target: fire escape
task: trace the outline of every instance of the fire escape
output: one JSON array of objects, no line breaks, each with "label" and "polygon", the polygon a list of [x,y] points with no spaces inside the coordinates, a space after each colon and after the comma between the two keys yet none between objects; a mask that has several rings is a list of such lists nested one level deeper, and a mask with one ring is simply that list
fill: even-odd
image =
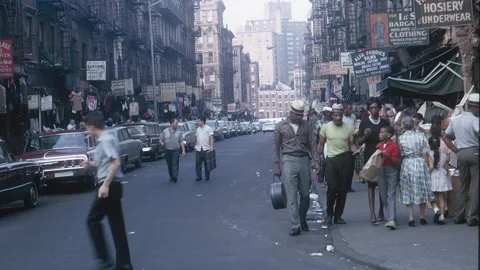
[{"label": "fire escape", "polygon": [[349,46],[348,50],[353,50],[361,48],[365,48],[367,45],[367,33],[365,15],[365,1],[361,0],[346,0],[346,10],[345,14],[347,22],[348,30],[347,32],[349,41]]},{"label": "fire escape", "polygon": [[71,0],[38,0],[39,12],[42,16],[50,16],[58,31],[56,37],[57,37],[58,45],[47,48],[39,44],[39,57],[40,67],[44,69],[50,69],[68,72],[74,71],[75,65],[75,60],[74,53],[76,49],[76,41],[74,37],[73,22],[73,13],[76,9],[75,1]]},{"label": "fire escape", "polygon": [[346,38],[346,22],[343,17],[341,1],[329,0],[327,4],[327,36],[329,37],[328,48],[327,61],[338,61],[342,50],[346,50],[346,46],[347,42]]},{"label": "fire escape", "polygon": [[23,6],[21,0],[2,0],[0,3],[0,18],[2,19],[0,22],[0,38],[11,39],[13,43],[14,49],[14,62],[22,62],[24,58],[24,50],[23,21],[22,14]]}]

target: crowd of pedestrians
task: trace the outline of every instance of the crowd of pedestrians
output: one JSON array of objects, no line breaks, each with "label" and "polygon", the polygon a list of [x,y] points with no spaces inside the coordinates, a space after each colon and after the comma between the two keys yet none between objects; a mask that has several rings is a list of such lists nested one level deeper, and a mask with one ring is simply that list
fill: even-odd
[{"label": "crowd of pedestrians", "polygon": [[[291,236],[299,235],[303,231],[309,231],[306,218],[309,202],[309,192],[312,182],[312,168],[316,175],[316,180],[327,187],[326,224],[346,224],[343,214],[348,192],[353,192],[352,181],[355,170],[358,174],[374,153],[382,157],[382,165],[376,178],[366,181],[359,179],[362,183],[366,182],[368,186],[368,197],[371,225],[383,224],[392,231],[397,228],[396,203],[404,204],[408,210],[408,226],[413,227],[417,224],[414,212],[414,205],[419,205],[419,225],[427,225],[427,205],[433,209],[433,222],[439,225],[444,225],[448,210],[448,204],[455,205],[454,223],[478,227],[478,164],[479,142],[479,93],[469,95],[465,110],[453,117],[451,111],[444,115],[439,114],[432,117],[430,128],[423,126],[424,116],[415,111],[413,104],[396,110],[391,106],[387,107],[376,99],[369,100],[366,105],[366,109],[360,108],[354,113],[352,104],[334,104],[330,107],[317,106],[307,120],[303,119],[305,104],[301,101],[294,101],[291,105],[289,117],[278,123],[274,133],[274,174],[281,176],[286,193],[287,206],[292,224]],[[460,186],[456,193],[455,202],[447,202],[447,193],[453,189],[451,172],[457,169],[460,173]],[[376,208],[376,195],[378,191],[378,208]],[[467,210],[467,199],[471,204]],[[300,200],[296,197],[300,194]]]}]

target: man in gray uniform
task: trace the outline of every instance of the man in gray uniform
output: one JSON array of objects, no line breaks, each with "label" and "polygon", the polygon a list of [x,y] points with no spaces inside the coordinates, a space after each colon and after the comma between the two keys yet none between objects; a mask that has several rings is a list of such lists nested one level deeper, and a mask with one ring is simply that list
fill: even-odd
[{"label": "man in gray uniform", "polygon": [[[319,171],[319,157],[316,148],[316,143],[314,137],[312,128],[307,121],[302,119],[305,106],[302,101],[293,101],[291,105],[290,116],[276,125],[274,133],[274,151],[273,155],[274,167],[274,174],[280,177],[283,173],[283,184],[286,190],[287,206],[290,215],[292,226],[290,236],[300,235],[301,231],[310,231],[306,221],[306,217],[309,206],[309,192],[311,184],[311,156],[315,161],[315,170]],[[298,206],[297,197],[298,192],[300,195],[300,206]],[[280,157],[283,153],[282,164],[282,168],[280,165]]]},{"label": "man in gray uniform", "polygon": [[[121,203],[123,192],[122,185],[119,180],[123,177],[123,173],[119,169],[121,165],[118,142],[113,135],[104,130],[104,118],[100,111],[90,112],[86,117],[86,128],[91,135],[97,138],[98,143],[95,150],[94,161],[86,161],[82,163],[83,168],[93,167],[97,168],[98,189],[88,215],[87,220],[87,225],[89,233],[95,248],[95,253],[98,260],[98,270],[111,270],[115,269],[128,270],[133,269],[131,263],[129,249]],[[108,218],[115,246],[116,254],[116,266],[110,259],[104,237],[101,221],[106,215]]]},{"label": "man in gray uniform", "polygon": [[[457,193],[456,203],[457,203],[454,222],[457,224],[463,224],[468,222],[468,226],[478,226],[479,222],[478,218],[479,196],[479,122],[479,93],[474,93],[469,96],[467,105],[468,110],[453,118],[450,123],[443,136],[444,141],[449,148],[457,154],[458,158],[458,167],[460,171],[460,188]],[[471,185],[470,209],[468,210],[467,219],[465,218],[467,198],[469,191]],[[452,140],[456,140],[456,145],[452,144]]]},{"label": "man in gray uniform", "polygon": [[167,164],[169,174],[170,178],[170,181],[176,183],[178,179],[180,152],[184,157],[186,154],[185,146],[184,142],[184,138],[181,132],[178,128],[178,119],[174,118],[170,120],[170,127],[166,129],[161,133],[160,140],[161,145],[165,148],[165,157]]}]

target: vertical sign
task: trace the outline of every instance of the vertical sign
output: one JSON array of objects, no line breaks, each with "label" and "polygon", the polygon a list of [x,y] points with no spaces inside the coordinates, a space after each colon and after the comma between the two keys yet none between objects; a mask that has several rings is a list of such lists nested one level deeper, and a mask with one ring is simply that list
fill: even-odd
[{"label": "vertical sign", "polygon": [[387,13],[375,13],[370,15],[370,30],[371,44],[371,48],[375,48],[388,47],[389,45],[389,41],[388,18]]},{"label": "vertical sign", "polygon": [[12,40],[0,40],[0,79],[6,79],[13,78],[14,74],[13,52],[13,49]]},{"label": "vertical sign", "polygon": [[410,46],[429,45],[429,29],[415,29],[415,16],[414,12],[396,12],[394,13],[389,13],[388,16],[389,42],[391,46]]},{"label": "vertical sign", "polygon": [[340,54],[340,58],[341,66],[342,68],[346,68],[346,69],[354,67],[353,66],[352,60],[351,56],[352,52],[343,52]]},{"label": "vertical sign", "polygon": [[176,83],[162,83],[161,85],[160,83],[161,95],[161,101],[164,102],[172,102],[176,100]]},{"label": "vertical sign", "polygon": [[469,0],[414,0],[414,7],[416,22],[416,28],[419,29],[431,28],[448,27],[466,25],[473,25],[473,1]]},{"label": "vertical sign", "polygon": [[186,92],[186,86],[185,82],[176,82],[175,85],[175,89],[177,94],[185,94]]},{"label": "vertical sign", "polygon": [[348,74],[348,70],[344,68],[343,69],[340,61],[331,61],[328,63],[329,67],[329,75],[346,75]]},{"label": "vertical sign", "polygon": [[187,85],[186,88],[186,93],[187,97],[188,95],[192,95],[193,91],[193,87],[189,85]]}]

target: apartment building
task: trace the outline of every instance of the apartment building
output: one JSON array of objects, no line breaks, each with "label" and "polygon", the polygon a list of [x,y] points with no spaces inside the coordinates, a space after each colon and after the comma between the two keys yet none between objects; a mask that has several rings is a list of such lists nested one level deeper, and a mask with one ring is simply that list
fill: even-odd
[{"label": "apartment building", "polygon": [[250,79],[252,103],[252,109],[255,113],[255,117],[259,115],[258,106],[257,101],[258,103],[258,92],[260,88],[259,69],[259,63],[257,62],[252,62],[251,61],[249,70],[250,74]]},{"label": "apartment building", "polygon": [[290,109],[290,105],[296,98],[296,91],[285,85],[281,84],[276,87],[272,89],[271,87],[260,89],[258,92],[258,118],[283,118],[288,117]]},{"label": "apartment building", "polygon": [[243,45],[235,45],[233,48],[234,52],[233,57],[234,73],[234,101],[245,104],[247,108],[252,109],[252,99],[251,84],[250,65],[251,63],[249,54],[243,53]]}]

